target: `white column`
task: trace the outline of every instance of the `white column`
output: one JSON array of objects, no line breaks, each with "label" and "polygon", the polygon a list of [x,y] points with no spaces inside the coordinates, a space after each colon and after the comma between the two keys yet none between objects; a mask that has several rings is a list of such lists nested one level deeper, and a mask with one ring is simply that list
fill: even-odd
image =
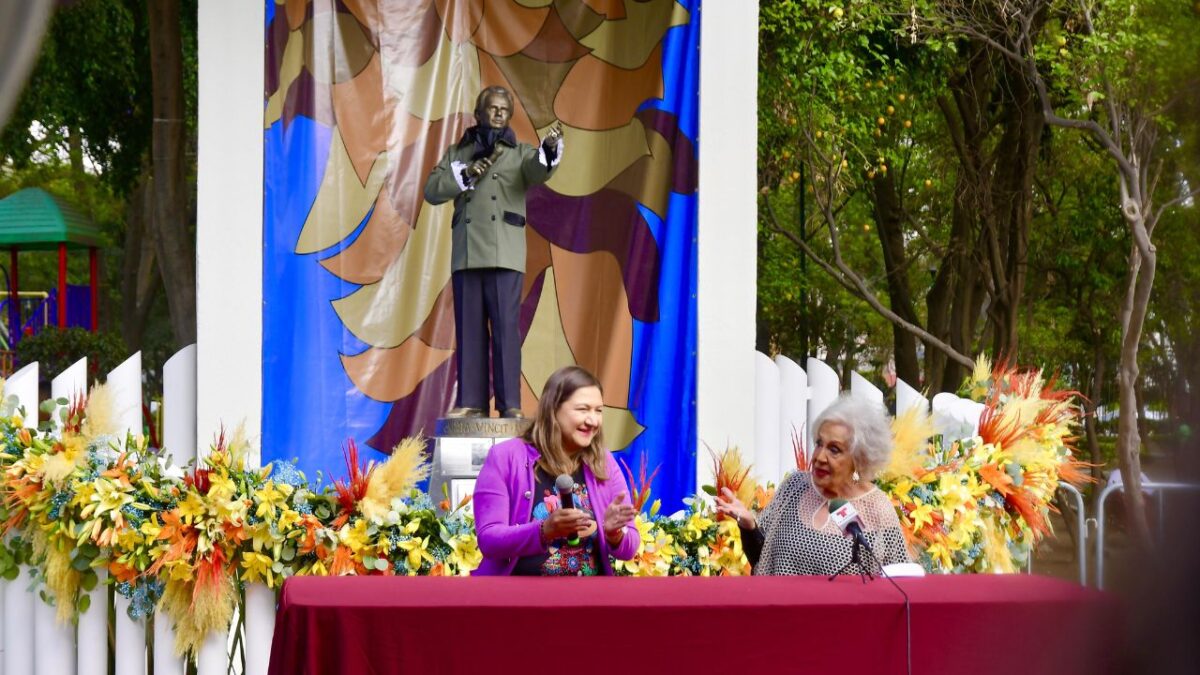
[{"label": "white column", "polygon": [[242,0],[206,0],[198,4],[198,64],[197,289],[197,447],[203,447],[224,421],[230,428],[244,419],[249,437],[258,438],[261,427],[262,266],[264,37],[265,3]]},{"label": "white column", "polygon": [[[754,439],[755,402],[748,392],[754,392],[754,358],[757,239],[757,154],[758,0],[740,0],[736,2],[705,2],[699,12],[701,37],[700,64],[699,201],[697,367],[697,393],[698,441],[719,445],[727,440],[744,446]],[[697,453],[698,481],[701,485],[712,478],[707,454],[701,446]]]},{"label": "white column", "polygon": [[80,615],[78,624],[76,658],[78,675],[107,675],[108,645],[108,607],[106,586],[107,570],[97,568],[98,583],[89,594],[91,598],[89,609]]},{"label": "white column", "polygon": [[746,459],[755,465],[752,474],[761,481],[777,481],[778,475],[780,396],[780,380],[778,368],[770,357],[760,352],[755,352],[755,435],[751,452],[746,453]]},{"label": "white column", "polygon": [[779,460],[780,478],[783,474],[796,470],[795,459],[794,439],[799,439],[801,443],[806,443],[805,435],[807,431],[808,376],[804,369],[790,359],[781,355],[776,355],[775,362],[780,374],[780,451]]},{"label": "white column", "polygon": [[924,397],[920,392],[901,379],[897,379],[896,392],[897,399],[896,408],[897,415],[902,414],[906,410],[913,407],[918,407],[925,412],[928,413],[930,405],[929,400]]},{"label": "white column", "polygon": [[[85,356],[70,366],[51,381],[51,398],[56,399],[65,399],[71,402],[81,395],[86,394],[88,388],[87,381],[87,360]],[[56,406],[52,416],[52,421],[56,429],[61,433],[61,410],[63,406]]]},{"label": "white column", "polygon": [[810,389],[810,395],[808,403],[807,450],[810,456],[813,448],[813,439],[817,430],[813,428],[812,424],[816,417],[835,401],[840,392],[840,380],[836,372],[821,360],[811,357],[807,361],[807,370]]},{"label": "white column", "polygon": [[275,592],[262,584],[247,584],[246,589],[246,616],[245,625],[246,675],[267,675],[275,623],[276,599]]},{"label": "white column", "polygon": [[184,348],[171,357],[163,366],[164,391],[163,396],[163,444],[165,452],[170,456],[176,466],[183,466],[196,457],[197,437],[196,408],[196,344]]}]

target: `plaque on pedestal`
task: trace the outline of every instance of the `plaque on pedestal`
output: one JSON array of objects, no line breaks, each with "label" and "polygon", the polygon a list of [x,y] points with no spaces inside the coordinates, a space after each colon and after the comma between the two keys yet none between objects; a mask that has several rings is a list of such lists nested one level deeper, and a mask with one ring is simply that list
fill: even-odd
[{"label": "plaque on pedestal", "polygon": [[523,418],[460,417],[462,418],[443,418],[436,421],[434,436],[439,437],[507,439],[523,435],[533,424],[533,419]]},{"label": "plaque on pedestal", "polygon": [[475,480],[492,446],[496,443],[523,435],[533,422],[529,419],[519,418],[447,418],[439,419],[435,426],[433,461],[430,479],[430,492],[436,502],[440,500],[444,484],[452,508],[458,504],[464,496],[473,492]]}]

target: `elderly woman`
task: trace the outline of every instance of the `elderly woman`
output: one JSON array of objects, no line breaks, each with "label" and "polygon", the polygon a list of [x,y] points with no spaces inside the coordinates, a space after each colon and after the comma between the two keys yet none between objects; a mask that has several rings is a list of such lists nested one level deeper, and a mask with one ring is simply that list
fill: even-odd
[{"label": "elderly woman", "polygon": [[717,501],[717,511],[736,519],[741,530],[744,548],[756,575],[831,575],[839,572],[858,573],[857,567],[843,568],[851,558],[852,540],[843,534],[830,517],[830,501],[841,499],[853,504],[862,521],[862,529],[878,564],[865,555],[862,562],[871,573],[879,574],[879,566],[910,561],[896,510],[888,497],[871,482],[888,463],[893,443],[886,414],[881,405],[845,394],[815,419],[816,437],[808,472],[795,472],[784,480],[770,504],[757,517],[727,489]]},{"label": "elderly woman", "polygon": [[612,575],[609,556],[624,560],[634,557],[639,546],[639,534],[633,523],[636,511],[627,498],[628,487],[615,459],[604,447],[601,432],[603,399],[599,381],[585,369],[572,366],[553,372],[544,387],[533,426],[525,437],[500,443],[491,449],[479,474],[473,497],[478,544],[484,559],[475,575],[574,576]]}]

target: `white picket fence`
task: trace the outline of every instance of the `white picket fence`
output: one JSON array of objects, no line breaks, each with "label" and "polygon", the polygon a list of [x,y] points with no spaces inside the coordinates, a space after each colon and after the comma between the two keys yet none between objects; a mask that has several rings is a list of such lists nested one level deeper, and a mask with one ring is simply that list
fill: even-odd
[{"label": "white picket fence", "polygon": [[[755,436],[753,447],[741,448],[746,461],[754,464],[753,474],[758,480],[778,483],[784,475],[795,468],[793,433],[802,438],[806,449],[811,452],[813,431],[811,422],[841,394],[842,384],[837,373],[820,359],[809,358],[805,369],[786,356],[778,355],[773,359],[758,351],[756,355],[756,378]],[[948,393],[937,394],[931,402],[915,388],[901,380],[896,381],[896,414],[918,405],[927,412],[932,408],[935,431],[951,438],[960,438],[972,435],[977,431],[983,405]],[[853,395],[865,397],[883,403],[884,392],[857,372],[852,372],[849,388]]]},{"label": "white picket fence", "polygon": [[[14,581],[0,581],[0,675],[106,675],[109,654],[108,589],[100,583],[91,593],[90,608],[81,615],[77,626],[57,623],[54,609],[35,596],[27,570]],[[186,663],[174,654],[174,632],[164,616],[154,622],[152,649],[146,623],[128,617],[129,601],[115,593],[114,655],[115,675],[144,675],[151,660],[155,675],[183,675]],[[177,353],[164,365],[163,418],[163,444],[178,467],[196,458],[196,350],[193,344]],[[275,593],[264,586],[254,585],[246,588],[244,647],[246,675],[266,675],[275,618]],[[141,356],[138,352],[108,374],[106,381],[112,395],[122,437],[126,433],[142,434],[142,377]],[[4,384],[3,397],[15,396],[26,411],[25,425],[37,427],[38,393],[38,363],[31,363],[12,375]],[[230,671],[230,635],[214,635],[197,655],[197,671],[202,675],[224,675]],[[81,359],[51,380],[51,397],[70,399],[87,391],[87,359]],[[233,670],[241,671],[240,654]]]}]

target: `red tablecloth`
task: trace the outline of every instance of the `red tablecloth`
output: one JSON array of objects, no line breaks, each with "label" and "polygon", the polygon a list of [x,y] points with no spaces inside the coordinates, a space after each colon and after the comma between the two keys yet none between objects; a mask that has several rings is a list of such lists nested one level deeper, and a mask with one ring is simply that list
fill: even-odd
[{"label": "red tablecloth", "polygon": [[[799,577],[613,579],[298,577],[285,582],[275,630],[270,670],[273,675],[376,673],[522,673],[549,672],[630,674],[635,673],[906,673],[906,634],[904,604],[899,592],[883,579],[863,585],[856,576],[834,580]],[[1119,622],[1116,602],[1109,596],[1060,580],[1027,575],[989,576],[936,576],[898,581],[912,599],[912,672],[923,674],[1018,674],[1101,673],[1109,671]]]}]

